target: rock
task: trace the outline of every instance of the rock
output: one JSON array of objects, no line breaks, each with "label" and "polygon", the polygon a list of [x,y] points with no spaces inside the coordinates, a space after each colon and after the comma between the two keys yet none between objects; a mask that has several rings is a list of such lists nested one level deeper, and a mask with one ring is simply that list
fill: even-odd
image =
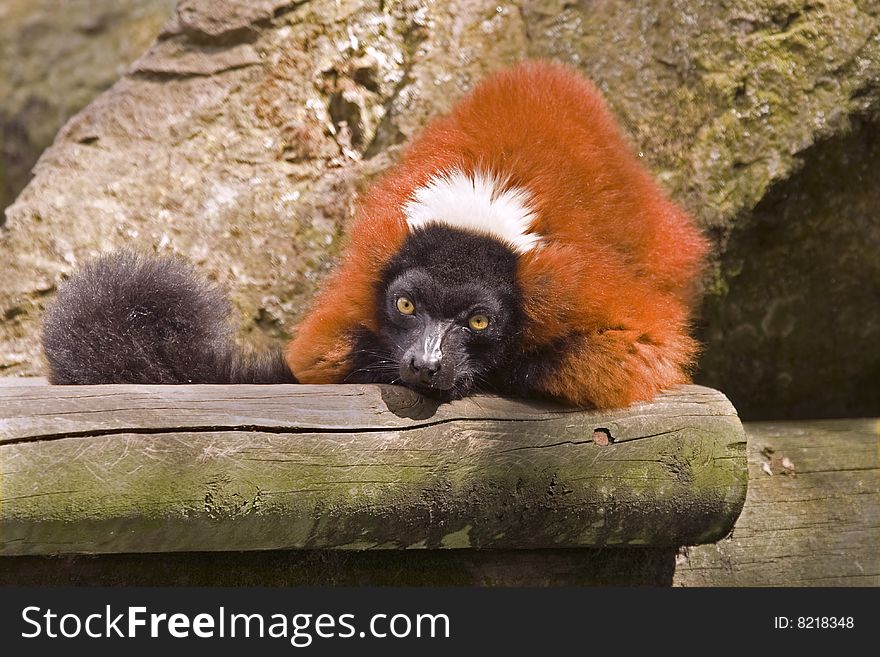
[{"label": "rock", "polygon": [[0,4],[0,209],[10,204],[28,181],[31,169],[40,154],[51,142],[62,123],[112,84],[125,72],[125,68],[151,44],[174,7],[174,0],[6,0]]},{"label": "rock", "polygon": [[818,414],[857,417],[880,415],[880,186],[880,124],[853,118],[850,130],[816,145],[803,154],[804,166],[787,180],[772,187],[748,217],[740,218],[720,263],[721,293],[706,300],[704,337],[707,344],[701,379],[727,391],[752,418],[814,417]]},{"label": "rock", "polygon": [[[861,139],[876,137],[880,99],[880,8],[875,0],[760,0],[748,3],[690,1],[602,2],[456,0],[440,3],[361,0],[270,2],[184,0],[158,42],[116,84],[66,125],[39,163],[32,182],[8,211],[0,251],[11,273],[0,282],[0,313],[7,317],[0,332],[0,372],[39,373],[38,318],[55,285],[83,259],[119,245],[182,253],[231,290],[249,337],[283,338],[335,261],[357,192],[395,160],[403,144],[431,117],[443,112],[484,74],[525,57],[550,57],[573,63],[599,84],[639,153],[671,195],[695,214],[717,248],[706,276],[707,297],[701,331],[707,343],[701,380],[725,389],[746,417],[786,414],[825,415],[877,409],[877,363],[880,357],[880,304],[872,303],[879,193],[855,180],[877,178],[879,164]],[[829,304],[786,299],[829,291],[844,295]],[[849,384],[830,396],[822,377]],[[852,346],[843,352],[826,338],[832,335]],[[823,193],[804,196],[816,180],[824,183]]]}]

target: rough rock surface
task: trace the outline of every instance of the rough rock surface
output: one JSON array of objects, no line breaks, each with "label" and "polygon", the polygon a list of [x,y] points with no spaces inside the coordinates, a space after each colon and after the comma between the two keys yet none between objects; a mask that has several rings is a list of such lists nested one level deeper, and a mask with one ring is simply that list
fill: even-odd
[{"label": "rough rock surface", "polygon": [[150,45],[173,9],[176,0],[0,0],[0,209],[10,204],[28,181],[31,168],[66,119],[81,109],[99,93],[112,85],[125,71],[126,67]]},{"label": "rough rock surface", "polygon": [[725,389],[746,417],[879,412],[880,310],[876,294],[880,191],[869,184],[880,172],[875,150],[880,102],[880,3],[876,0],[625,1],[615,0],[442,1],[322,0],[303,1],[183,0],[157,43],[108,91],[67,124],[37,166],[34,179],[8,212],[0,237],[0,258],[9,265],[0,285],[0,372],[39,373],[37,326],[42,307],[64,274],[97,252],[123,245],[184,254],[230,289],[242,315],[242,329],[254,336],[283,337],[333,263],[358,190],[395,160],[401,146],[431,117],[444,111],[483,74],[527,56],[551,57],[573,63],[600,84],[636,148],[672,196],[694,213],[718,247],[706,277],[707,299],[701,331],[707,342],[702,381]]}]

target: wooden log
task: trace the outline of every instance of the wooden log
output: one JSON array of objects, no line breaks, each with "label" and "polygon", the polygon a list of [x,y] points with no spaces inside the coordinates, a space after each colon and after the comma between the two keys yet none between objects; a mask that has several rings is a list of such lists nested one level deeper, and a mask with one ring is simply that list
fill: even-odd
[{"label": "wooden log", "polygon": [[734,409],[719,391],[687,385],[648,403],[617,411],[587,412],[540,402],[478,397],[440,405],[403,388],[388,386],[21,386],[8,379],[0,388],[0,555],[290,549],[446,548],[521,549],[622,545],[673,546],[718,540],[729,532],[744,502],[747,480],[744,433]]},{"label": "wooden log", "polygon": [[[212,585],[241,586],[344,585],[506,585],[535,586],[614,585],[741,586],[880,586],[880,470],[878,464],[880,421],[858,419],[746,424],[750,481],[746,504],[730,536],[716,543],[684,548],[599,548],[524,550],[318,550],[5,557],[0,559],[0,585]],[[795,469],[782,467],[785,458]]]},{"label": "wooden log", "polygon": [[686,548],[678,558],[673,584],[684,586],[880,586],[880,419],[840,419],[811,421],[752,423],[745,424],[749,443],[749,488],[745,507],[730,537],[715,544]]}]

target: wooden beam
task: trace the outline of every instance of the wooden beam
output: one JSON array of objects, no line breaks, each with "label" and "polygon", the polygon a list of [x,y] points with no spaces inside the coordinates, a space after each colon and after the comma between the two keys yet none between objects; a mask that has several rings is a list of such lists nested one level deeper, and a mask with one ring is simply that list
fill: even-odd
[{"label": "wooden beam", "polygon": [[0,386],[0,555],[291,549],[565,548],[591,546],[673,546],[715,541],[729,532],[744,502],[747,480],[744,433],[734,409],[721,393],[694,385],[667,392],[651,403],[611,412],[580,411],[548,403],[479,396],[441,406],[399,386],[76,386],[14,385]]},{"label": "wooden beam", "polygon": [[715,544],[686,548],[679,557],[673,582],[677,585],[748,586],[880,586],[880,419],[842,419],[812,421],[748,423],[746,427],[749,443],[749,488],[745,507],[730,537]]},{"label": "wooden beam", "polygon": [[177,585],[276,586],[305,585],[491,585],[549,586],[598,585],[756,586],[880,586],[880,470],[878,466],[880,420],[858,419],[746,424],[750,481],[746,504],[730,536],[716,543],[684,548],[598,548],[523,550],[317,550],[89,555],[0,557],[0,585]]}]

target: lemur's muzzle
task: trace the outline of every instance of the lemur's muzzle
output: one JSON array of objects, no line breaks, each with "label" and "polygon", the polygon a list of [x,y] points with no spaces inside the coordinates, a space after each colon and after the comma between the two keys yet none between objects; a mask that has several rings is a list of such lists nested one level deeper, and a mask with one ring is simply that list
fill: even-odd
[{"label": "lemur's muzzle", "polygon": [[419,386],[424,386],[440,390],[449,390],[455,381],[454,360],[444,356],[444,340],[452,327],[452,323],[433,320],[428,320],[425,324],[414,344],[406,351],[400,365],[400,374],[404,382]]}]

